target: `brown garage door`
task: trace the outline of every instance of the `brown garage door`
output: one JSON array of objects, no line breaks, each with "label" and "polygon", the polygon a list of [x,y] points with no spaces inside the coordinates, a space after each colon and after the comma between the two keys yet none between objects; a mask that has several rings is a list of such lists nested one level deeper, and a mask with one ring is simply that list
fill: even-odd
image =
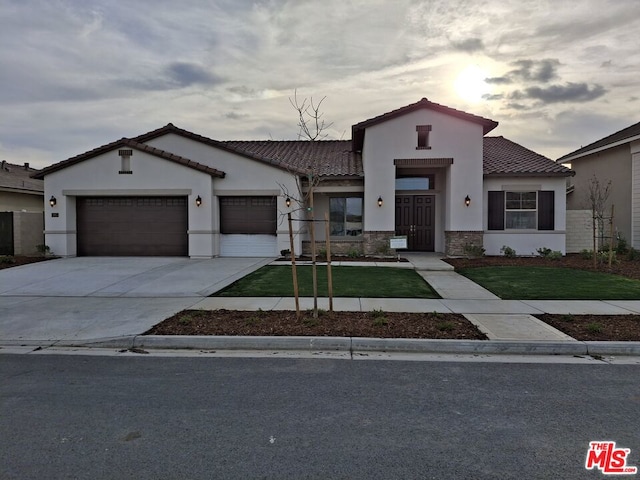
[{"label": "brown garage door", "polygon": [[78,197],[77,202],[77,238],[78,256],[188,256],[188,217],[186,197]]},{"label": "brown garage door", "polygon": [[220,197],[220,228],[222,234],[265,234],[276,235],[277,215],[276,197],[272,196],[230,196],[228,197]]}]

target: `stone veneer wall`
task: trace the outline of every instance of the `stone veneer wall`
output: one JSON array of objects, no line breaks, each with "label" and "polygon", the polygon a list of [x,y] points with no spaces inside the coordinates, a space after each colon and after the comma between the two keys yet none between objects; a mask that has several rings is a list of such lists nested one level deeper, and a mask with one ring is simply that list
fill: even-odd
[{"label": "stone veneer wall", "polygon": [[465,256],[464,248],[466,245],[470,245],[482,247],[483,245],[483,231],[445,231],[445,254],[449,256]]},{"label": "stone veneer wall", "polygon": [[364,241],[364,253],[366,256],[383,255],[395,254],[395,250],[390,249],[390,238],[396,235],[394,231],[364,231],[363,235]]},{"label": "stone veneer wall", "polygon": [[[331,239],[331,254],[348,256],[350,254],[369,256],[391,255],[395,253],[395,250],[389,248],[389,239],[396,234],[392,231],[365,231],[362,236],[356,240],[347,238],[338,240]],[[311,242],[307,241],[302,241],[302,251],[303,255],[310,255],[311,251]],[[316,252],[326,248],[326,243],[323,241],[316,241]]]},{"label": "stone veneer wall", "polygon": [[[363,254],[363,240],[331,240],[331,255],[347,256],[350,254],[356,254],[359,256]],[[307,256],[311,255],[311,241],[302,241],[302,254]],[[316,253],[326,249],[326,241],[316,241]]]}]

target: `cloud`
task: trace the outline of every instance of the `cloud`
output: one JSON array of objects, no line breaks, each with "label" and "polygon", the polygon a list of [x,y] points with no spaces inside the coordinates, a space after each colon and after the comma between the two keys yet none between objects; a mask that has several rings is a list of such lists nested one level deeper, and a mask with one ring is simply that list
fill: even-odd
[{"label": "cloud", "polygon": [[249,117],[249,115],[248,114],[244,114],[231,111],[233,112],[227,112],[223,117],[231,120],[239,120],[244,119]]},{"label": "cloud", "polygon": [[174,62],[165,67],[165,72],[169,77],[173,81],[182,87],[185,87],[197,84],[202,85],[215,85],[223,82],[220,78],[210,72],[202,66],[194,63],[182,62]]},{"label": "cloud", "polygon": [[524,91],[517,90],[510,95],[510,99],[530,99],[539,100],[545,103],[574,102],[587,102],[603,96],[606,92],[603,86],[595,84],[591,87],[585,83],[576,83],[570,82],[565,85],[552,85],[547,88],[535,87],[531,87],[524,89]]},{"label": "cloud", "polygon": [[504,98],[504,95],[502,94],[486,94],[482,96],[482,98],[489,101],[500,100]]},{"label": "cloud", "polygon": [[513,83],[513,80],[508,77],[504,76],[505,77],[490,77],[485,79],[485,82],[489,84],[504,85]]},{"label": "cloud", "polygon": [[475,38],[468,38],[464,40],[452,42],[453,47],[457,50],[468,52],[474,52],[484,50],[485,46],[481,38],[473,37]]}]

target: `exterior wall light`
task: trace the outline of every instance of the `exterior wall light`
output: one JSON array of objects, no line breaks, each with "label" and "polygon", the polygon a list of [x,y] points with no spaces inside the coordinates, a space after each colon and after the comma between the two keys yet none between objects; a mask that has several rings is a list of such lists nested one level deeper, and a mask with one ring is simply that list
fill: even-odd
[{"label": "exterior wall light", "polygon": [[471,203],[471,199],[470,199],[469,195],[467,195],[464,200],[464,203],[466,207],[469,207]]},{"label": "exterior wall light", "polygon": [[198,195],[195,201],[197,207],[200,207],[202,204],[202,198]]},{"label": "exterior wall light", "polygon": [[53,194],[50,198],[49,203],[51,207],[55,207],[56,203],[57,205],[57,200]]},{"label": "exterior wall light", "polygon": [[383,200],[381,196],[379,196],[377,202],[378,207],[382,207],[383,205]]},{"label": "exterior wall light", "polygon": [[288,209],[291,205],[291,201],[290,197],[287,197],[285,201],[285,203]]}]

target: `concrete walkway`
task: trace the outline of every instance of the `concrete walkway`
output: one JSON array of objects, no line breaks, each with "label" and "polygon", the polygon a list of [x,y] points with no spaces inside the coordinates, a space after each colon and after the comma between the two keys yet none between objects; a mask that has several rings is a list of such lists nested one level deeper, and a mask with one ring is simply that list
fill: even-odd
[{"label": "concrete walkway", "polygon": [[[491,340],[510,341],[552,341],[575,342],[573,338],[537,319],[533,315],[546,313],[565,314],[598,314],[607,315],[640,313],[640,301],[532,301],[502,300],[497,296],[465,277],[455,272],[453,266],[443,261],[439,255],[431,253],[408,253],[401,255],[410,262],[378,262],[372,265],[393,268],[414,268],[442,298],[438,299],[391,298],[334,298],[334,311],[369,311],[379,309],[391,312],[430,312],[462,314]],[[284,297],[252,298],[209,297],[195,304],[192,308],[208,310],[224,309],[247,310],[295,310],[295,302],[293,298]],[[313,298],[300,298],[301,310],[312,309]],[[328,298],[318,298],[318,307],[327,310],[329,306]],[[335,266],[363,266],[363,262],[343,262]]]},{"label": "concrete walkway", "polygon": [[[440,299],[392,298],[334,298],[334,309],[338,311],[370,311],[376,309],[393,312],[433,312],[462,314],[488,336],[489,342],[417,340],[403,339],[321,339],[309,337],[274,340],[269,338],[140,337],[142,333],[164,319],[183,309],[294,310],[294,299],[286,297],[252,298],[207,297],[272,260],[268,259],[221,259],[195,260],[175,258],[75,258],[55,260],[0,271],[0,345],[109,345],[122,348],[127,345],[156,346],[160,348],[241,348],[268,348],[275,345],[284,345],[288,348],[318,348],[321,344],[328,348],[336,342],[346,349],[382,349],[388,351],[453,351],[481,353],[555,353],[577,354],[590,351],[636,354],[640,352],[640,342],[578,342],[535,318],[533,314],[640,314],[640,301],[608,301],[502,300],[454,271],[451,266],[433,254],[407,254],[408,262],[379,262],[378,266],[393,268],[414,268],[441,295]],[[312,309],[313,298],[301,298],[301,309]],[[328,309],[328,298],[319,298],[319,308]],[[607,344],[598,350],[586,344]],[[362,262],[344,262],[361,266]]]}]

